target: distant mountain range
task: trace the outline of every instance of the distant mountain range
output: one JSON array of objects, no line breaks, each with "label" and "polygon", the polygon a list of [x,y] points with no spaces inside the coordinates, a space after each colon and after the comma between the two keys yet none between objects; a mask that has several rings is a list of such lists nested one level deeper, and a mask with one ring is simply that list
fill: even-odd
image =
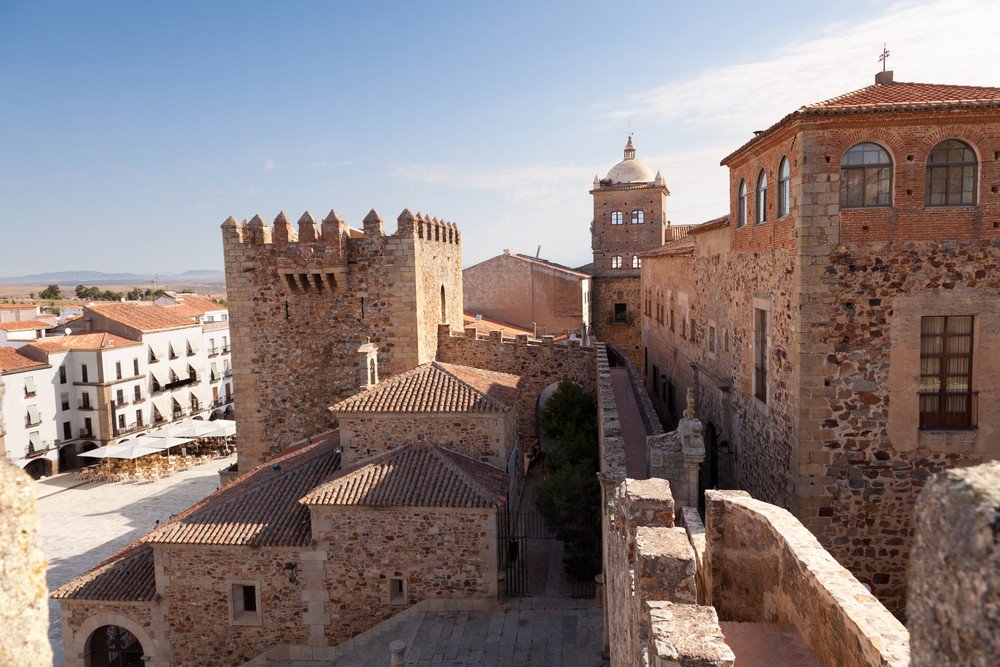
[{"label": "distant mountain range", "polygon": [[224,283],[224,271],[203,269],[201,270],[191,270],[176,274],[157,274],[109,273],[88,270],[53,272],[11,277],[0,277],[0,284],[12,285],[35,284],[50,284],[69,285],[84,284],[88,286],[101,285],[114,285],[131,284],[137,286],[151,285],[155,281],[157,285],[185,283]]}]

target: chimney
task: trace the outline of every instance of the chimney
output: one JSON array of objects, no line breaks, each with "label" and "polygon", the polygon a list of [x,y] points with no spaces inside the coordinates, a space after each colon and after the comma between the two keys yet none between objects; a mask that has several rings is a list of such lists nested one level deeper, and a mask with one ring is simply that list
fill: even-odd
[{"label": "chimney", "polygon": [[378,349],[369,339],[366,343],[359,347],[358,352],[359,356],[361,388],[366,389],[374,386],[378,384],[378,366],[377,355]]},{"label": "chimney", "polygon": [[893,84],[893,71],[889,70],[890,71],[881,71],[876,73],[875,80],[876,84]]}]

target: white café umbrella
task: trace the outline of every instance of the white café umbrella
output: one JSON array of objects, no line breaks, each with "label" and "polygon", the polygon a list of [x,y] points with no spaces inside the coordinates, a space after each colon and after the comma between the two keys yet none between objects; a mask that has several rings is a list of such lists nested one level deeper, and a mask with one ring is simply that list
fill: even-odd
[{"label": "white caf\u00e9 umbrella", "polygon": [[232,420],[218,419],[207,423],[214,426],[214,432],[208,435],[208,437],[226,437],[235,435],[236,431],[236,422]]},{"label": "white caf\u00e9 umbrella", "polygon": [[178,438],[188,438],[217,437],[218,428],[212,422],[208,422],[201,420],[196,420],[189,417],[181,421],[173,423],[152,434],[158,437],[162,434]]},{"label": "white caf\u00e9 umbrella", "polygon": [[164,450],[166,447],[158,445],[158,441],[150,442],[140,442],[141,438],[137,438],[126,442],[118,444],[105,446],[81,453],[81,456],[100,458],[135,459]]}]

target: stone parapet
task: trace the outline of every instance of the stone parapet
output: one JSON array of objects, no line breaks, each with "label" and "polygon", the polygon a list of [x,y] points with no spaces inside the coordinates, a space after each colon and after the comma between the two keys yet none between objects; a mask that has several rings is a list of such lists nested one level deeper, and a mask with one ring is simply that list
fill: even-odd
[{"label": "stone parapet", "polygon": [[652,667],[730,667],[735,663],[735,657],[720,628],[716,611],[711,607],[660,601],[646,603],[646,622],[650,629],[650,640],[648,648],[648,664]]},{"label": "stone parapet", "polygon": [[930,481],[917,499],[915,517],[915,539],[910,565],[907,606],[912,652],[912,666],[967,665],[983,666],[996,664],[1000,653],[1000,461],[974,467],[948,471],[940,474]]},{"label": "stone parapet", "polygon": [[736,621],[768,621],[794,625],[819,662],[824,665],[857,666],[879,665],[901,667],[909,663],[909,634],[898,620],[819,544],[815,537],[788,511],[751,498],[744,491],[706,491],[706,567],[710,568],[712,586],[708,600],[718,611],[721,619]]}]

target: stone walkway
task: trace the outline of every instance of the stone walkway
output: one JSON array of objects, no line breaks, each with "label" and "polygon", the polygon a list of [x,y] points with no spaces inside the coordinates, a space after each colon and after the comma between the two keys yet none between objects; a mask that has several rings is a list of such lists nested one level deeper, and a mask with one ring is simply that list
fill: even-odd
[{"label": "stone walkway", "polygon": [[[157,520],[164,521],[215,491],[219,485],[218,470],[234,462],[236,455],[211,461],[151,483],[139,484],[117,483],[80,483],[69,473],[37,482],[36,493],[43,550],[48,559],[47,583],[51,591],[94,566],[153,528]],[[50,623],[49,637],[53,647],[55,665],[63,665],[63,651],[57,602],[49,601]]]},{"label": "stone walkway", "polygon": [[649,471],[646,441],[647,434],[638,405],[629,380],[627,368],[610,368],[613,390],[625,445],[626,465],[626,472],[628,477],[634,479],[649,479]]},{"label": "stone walkway", "polygon": [[370,638],[352,646],[351,650],[332,663],[338,667],[371,666],[385,667],[390,661],[389,643],[398,639],[406,642],[405,664],[415,666],[550,666],[594,667],[608,664],[602,659],[603,625],[601,610],[594,607],[593,602],[562,600],[535,599],[512,601],[507,610],[455,612],[419,612],[388,632],[372,634]]},{"label": "stone walkway", "polygon": [[720,622],[720,626],[726,639],[736,658],[736,664],[742,667],[772,667],[778,665],[785,667],[820,667],[818,662],[794,626],[774,623]]}]

